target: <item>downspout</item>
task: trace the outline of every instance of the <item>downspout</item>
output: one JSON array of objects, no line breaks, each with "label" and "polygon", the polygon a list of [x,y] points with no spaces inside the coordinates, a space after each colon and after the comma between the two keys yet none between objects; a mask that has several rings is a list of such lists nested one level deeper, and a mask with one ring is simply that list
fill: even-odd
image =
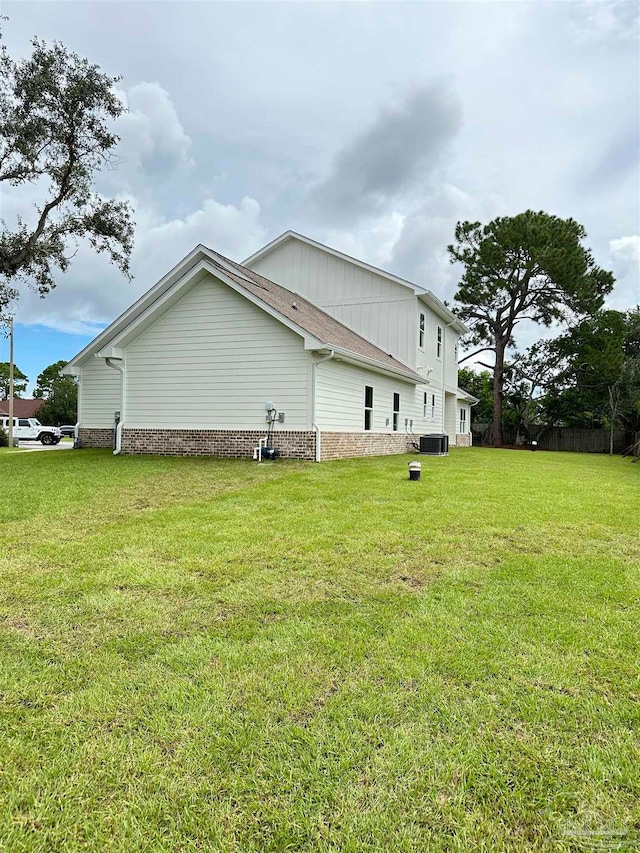
[{"label": "downspout", "polygon": [[334,351],[332,348],[328,354],[317,360],[313,360],[312,371],[312,426],[316,435],[315,456],[315,460],[318,464],[321,460],[321,432],[319,426],[316,421],[316,397],[317,369],[318,365],[334,358]]},{"label": "downspout", "polygon": [[[115,448],[112,455],[118,455],[121,453],[122,439],[122,431],[124,420],[124,391],[125,375],[124,368],[121,363],[119,364],[112,363],[112,359],[108,356],[105,360],[107,365],[117,371],[121,374],[121,396],[120,419],[116,427],[115,442]],[[123,360],[119,359],[120,363]]]}]

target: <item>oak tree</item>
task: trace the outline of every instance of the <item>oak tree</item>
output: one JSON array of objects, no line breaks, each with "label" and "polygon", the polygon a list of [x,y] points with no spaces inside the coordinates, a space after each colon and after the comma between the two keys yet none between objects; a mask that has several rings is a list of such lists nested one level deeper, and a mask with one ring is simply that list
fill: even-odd
[{"label": "oak tree", "polygon": [[[24,280],[42,296],[55,286],[55,273],[67,271],[76,246],[84,239],[98,252],[103,253],[128,277],[133,239],[132,211],[127,201],[104,198],[93,187],[96,173],[115,164],[114,150],[119,138],[112,130],[113,121],[126,110],[113,88],[120,78],[110,77],[93,64],[56,42],[51,47],[35,37],[30,58],[13,60],[4,45],[0,46],[0,186],[8,187],[21,209],[11,226],[2,219],[0,237],[0,310],[18,296],[17,284]],[[38,197],[35,207],[26,201],[27,197]]]}]

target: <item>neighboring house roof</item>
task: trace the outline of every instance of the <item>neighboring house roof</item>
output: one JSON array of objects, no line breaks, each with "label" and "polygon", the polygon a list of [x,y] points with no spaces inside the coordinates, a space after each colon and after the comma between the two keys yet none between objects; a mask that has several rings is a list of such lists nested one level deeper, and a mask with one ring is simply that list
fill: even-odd
[{"label": "neighboring house roof", "polygon": [[[45,403],[45,399],[30,399],[14,398],[13,403],[13,413],[14,417],[23,418],[29,418],[34,417],[40,409]],[[7,416],[9,411],[9,400],[2,400],[0,403],[0,416]]]},{"label": "neighboring house roof", "polygon": [[474,405],[478,403],[480,400],[458,386],[457,391],[457,399],[466,401]]},{"label": "neighboring house roof", "polygon": [[421,286],[334,249],[290,229],[243,261],[245,267],[263,259],[281,245],[289,240],[296,240],[318,249],[375,274],[386,278],[400,285],[409,289],[423,302],[457,331],[461,334],[466,334],[469,330],[465,324],[440,300],[429,290]]},{"label": "neighboring house roof", "polygon": [[116,346],[134,324],[147,318],[164,303],[164,299],[175,293],[188,282],[197,271],[206,270],[245,296],[304,337],[310,339],[311,349],[327,348],[335,350],[336,355],[399,374],[412,381],[420,383],[425,381],[411,368],[365,339],[306,299],[200,244],[162,279],[119,317],[65,367],[63,373],[75,373],[78,365],[110,346]]}]

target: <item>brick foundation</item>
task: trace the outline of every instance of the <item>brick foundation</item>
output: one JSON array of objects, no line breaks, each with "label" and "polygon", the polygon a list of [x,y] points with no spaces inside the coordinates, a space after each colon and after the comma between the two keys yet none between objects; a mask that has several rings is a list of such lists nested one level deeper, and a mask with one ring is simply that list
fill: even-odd
[{"label": "brick foundation", "polygon": [[107,428],[88,428],[80,427],[78,430],[78,437],[81,443],[81,448],[113,448],[114,436],[113,437],[114,430]]},{"label": "brick foundation", "polygon": [[[264,437],[265,432],[257,430],[191,430],[169,429],[129,429],[125,427],[122,434],[122,455],[205,456],[250,459],[259,439]],[[321,432],[321,461],[407,453],[413,450],[410,437],[403,433],[359,433]],[[275,431],[273,437],[272,445],[279,450],[282,458],[291,458],[311,461],[315,460],[315,433],[311,431]],[[113,448],[113,429],[79,428],[79,436],[84,448]],[[464,439],[470,436],[457,436]]]},{"label": "brick foundation", "polygon": [[321,455],[322,461],[369,456],[377,456],[408,453],[413,450],[410,437],[404,434],[353,433],[321,432]]},{"label": "brick foundation", "polygon": [[[122,453],[129,455],[145,454],[152,455],[187,456],[207,456],[233,458],[252,458],[253,449],[265,435],[265,431],[247,430],[206,430],[130,429],[124,427],[122,437]],[[274,431],[272,446],[280,451],[282,458],[291,458],[307,460],[315,460],[315,432]]]},{"label": "brick foundation", "polygon": [[465,433],[463,434],[456,434],[456,447],[468,447],[472,446],[472,437],[471,433]]}]

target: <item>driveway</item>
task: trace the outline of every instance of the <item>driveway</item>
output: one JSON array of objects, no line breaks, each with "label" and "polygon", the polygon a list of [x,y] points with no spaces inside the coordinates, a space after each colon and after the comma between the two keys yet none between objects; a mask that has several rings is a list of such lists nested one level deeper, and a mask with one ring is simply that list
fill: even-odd
[{"label": "driveway", "polygon": [[62,439],[58,445],[43,445],[38,442],[28,442],[24,441],[20,442],[19,449],[20,451],[33,452],[43,452],[69,450],[73,449],[73,439]]}]

